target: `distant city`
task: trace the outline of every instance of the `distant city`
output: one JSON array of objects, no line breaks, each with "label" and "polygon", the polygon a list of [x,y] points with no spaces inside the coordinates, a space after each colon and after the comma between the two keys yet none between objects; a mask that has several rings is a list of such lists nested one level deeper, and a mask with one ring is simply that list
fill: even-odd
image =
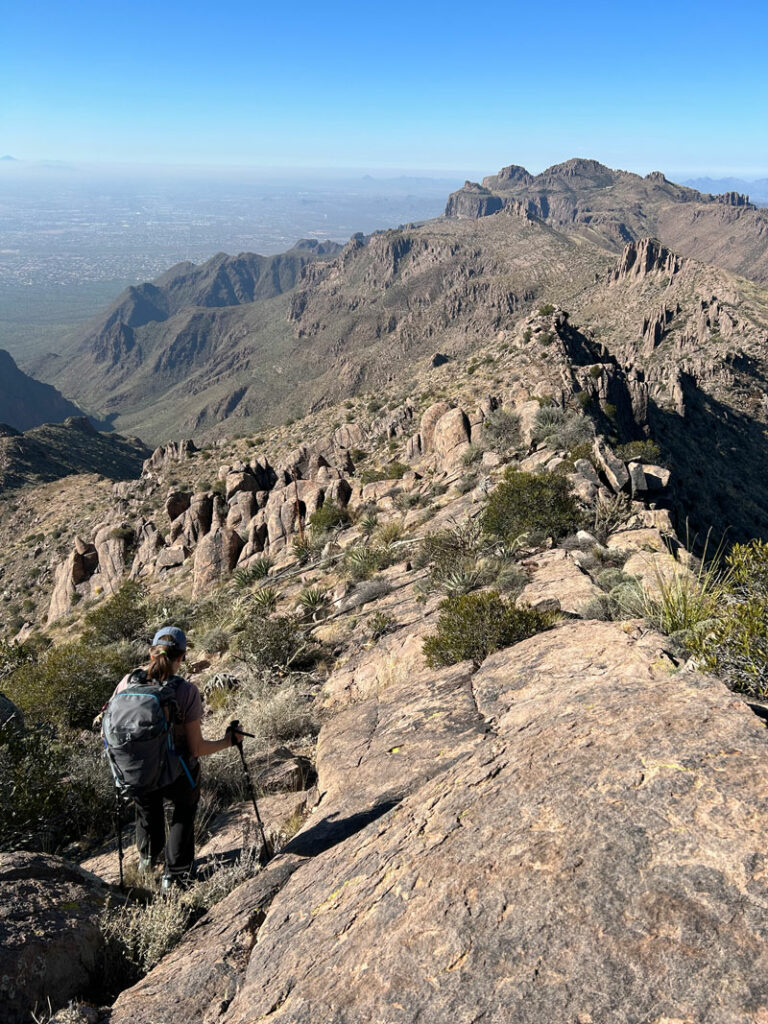
[{"label": "distant city", "polygon": [[283,251],[302,238],[330,239],[344,243],[354,232],[368,232],[440,215],[449,192],[463,184],[460,179],[404,178],[376,179],[360,174],[359,178],[242,182],[231,179],[213,180],[98,177],[52,171],[26,176],[7,163],[0,167],[0,345],[25,361],[46,350],[55,350],[74,326],[96,313],[128,284],[152,279],[180,261],[202,262],[218,252],[257,252],[267,255]]}]

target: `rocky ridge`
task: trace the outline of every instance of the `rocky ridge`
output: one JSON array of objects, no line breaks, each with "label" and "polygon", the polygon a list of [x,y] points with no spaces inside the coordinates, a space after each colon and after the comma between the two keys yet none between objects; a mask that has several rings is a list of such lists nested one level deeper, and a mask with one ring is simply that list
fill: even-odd
[{"label": "rocky ridge", "polygon": [[[661,311],[642,307],[632,289],[609,298],[600,286],[623,246],[654,235],[672,252],[762,281],[765,255],[765,213],[730,197],[720,202],[652,175],[645,178],[605,168],[593,161],[571,161],[534,178],[518,167],[466,187],[449,200],[447,218],[363,237],[356,234],[341,252],[292,250],[282,258],[294,269],[285,275],[276,263],[271,274],[254,256],[219,257],[200,268],[184,266],[120,299],[50,370],[51,380],[88,408],[155,443],[180,432],[198,437],[224,436],[236,426],[252,432],[289,415],[295,418],[394,381],[405,383],[430,360],[438,343],[446,356],[459,358],[486,344],[501,330],[515,333],[538,304],[553,304],[568,310],[582,297],[609,315],[620,300],[626,316],[638,321],[656,317]],[[760,289],[723,273],[715,295],[730,291],[750,316],[765,300]],[[626,340],[605,326],[604,342],[614,348]]]},{"label": "rocky ridge", "polygon": [[[451,219],[487,217],[509,210],[524,211],[525,215],[613,250],[651,234],[679,253],[759,281],[768,280],[768,214],[748,201],[748,197],[732,192],[721,195],[704,194],[669,181],[660,171],[642,177],[631,172],[611,169],[594,160],[572,159],[533,176],[523,168],[511,166],[483,179],[483,183],[468,182],[449,198],[444,215]],[[727,243],[722,230],[726,224],[732,234]]]},{"label": "rocky ridge", "polygon": [[[668,508],[673,505],[677,474],[640,458],[622,458],[600,434],[579,459],[556,440],[539,439],[543,413],[585,426],[579,394],[588,394],[598,425],[612,386],[632,390],[623,370],[556,308],[530,317],[502,357],[526,356],[539,379],[537,393],[514,381],[488,394],[474,372],[463,377],[452,398],[414,397],[337,425],[325,420],[276,432],[269,448],[250,439],[202,450],[190,441],[161,446],[145,462],[140,479],[113,485],[107,517],[77,541],[61,569],[50,613],[52,636],[66,637],[81,604],[100,600],[131,574],[157,593],[225,593],[232,571],[267,555],[283,612],[311,585],[327,588],[328,602],[313,632],[337,653],[317,699],[323,719],[315,753],[316,789],[298,796],[305,822],[269,866],[214,907],[146,977],[97,1014],[103,1023],[174,1024],[196,1019],[221,1022],[392,1019],[540,1019],[703,1020],[763,1024],[762,800],[764,725],[721,684],[683,666],[673,645],[639,621],[605,622],[582,618],[601,591],[589,532],[575,546],[522,548],[519,600],[564,616],[554,628],[485,659],[435,670],[424,663],[422,641],[436,626],[441,594],[423,590],[427,572],[412,563],[407,544],[378,579],[331,587],[338,558],[365,539],[361,521],[372,511],[410,538],[472,520],[507,465],[565,475],[588,508],[620,501],[626,510],[599,548],[634,559],[631,572],[651,588],[660,571],[686,573],[686,563],[673,555],[675,537]],[[354,516],[303,563],[297,546],[311,514],[331,500]],[[496,451],[492,423],[504,411],[517,417],[521,439],[514,451]],[[650,248],[621,263],[646,267],[641,280],[670,274],[669,255]],[[216,487],[190,490],[204,466]],[[114,879],[110,858],[89,866]],[[375,479],[394,458],[397,476]],[[224,668],[203,650],[201,665]],[[621,408],[630,419],[641,401]],[[450,362],[430,372],[457,372]],[[624,271],[604,286],[621,286]]]}]

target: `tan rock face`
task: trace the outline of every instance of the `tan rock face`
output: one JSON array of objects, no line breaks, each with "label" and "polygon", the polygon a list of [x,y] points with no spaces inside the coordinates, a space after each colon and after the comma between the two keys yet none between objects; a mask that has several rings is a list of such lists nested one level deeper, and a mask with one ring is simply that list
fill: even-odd
[{"label": "tan rock face", "polygon": [[460,463],[463,455],[470,442],[470,425],[466,414],[462,409],[456,408],[448,411],[435,423],[432,446],[437,456],[445,467],[451,467]]},{"label": "tan rock face", "polygon": [[60,858],[36,853],[0,854],[0,996],[0,1016],[5,1024],[29,1024],[33,1012],[47,1009],[49,998],[54,1009],[64,1006],[72,998],[85,995],[99,982],[103,947],[98,920],[107,892],[98,880]]},{"label": "tan rock face", "polygon": [[432,450],[434,434],[436,425],[442,416],[449,412],[451,408],[448,403],[442,401],[433,404],[426,409],[422,416],[420,425],[421,451],[423,454],[427,454]]},{"label": "tan rock face", "polygon": [[200,542],[195,552],[193,587],[193,597],[198,596],[206,591],[212,584],[217,582],[234,569],[243,546],[243,541],[237,532],[223,525],[219,525],[209,532]]},{"label": "tan rock face", "polygon": [[540,554],[525,567],[532,575],[531,581],[527,584],[517,599],[517,604],[528,604],[534,607],[549,608],[556,607],[565,612],[576,614],[591,600],[599,597],[601,591],[591,580],[589,576],[577,565],[566,551],[558,549]]},{"label": "tan rock face", "polygon": [[470,680],[465,666],[430,675],[419,658],[420,635],[430,627],[427,620],[419,629],[360,655],[328,681],[328,712],[342,708],[323,728],[319,760],[321,803],[304,828],[262,874],[232,894],[187,935],[182,946],[136,987],[120,996],[111,1024],[180,1024],[193,1019],[239,1024],[262,1019],[279,1024],[347,1024],[352,1021],[610,1021],[669,1020],[757,1024],[756,1009],[764,1003],[766,968],[763,835],[768,827],[766,729],[744,704],[711,679],[676,670],[659,636],[633,623],[570,622],[492,656]]},{"label": "tan rock face", "polygon": [[498,655],[474,678],[479,707],[494,718],[496,733],[389,813],[296,872],[273,903],[249,962],[244,982],[223,1020],[241,1024],[264,1015],[276,1022],[514,1020],[528,1024],[573,1020],[716,1020],[747,1024],[763,998],[766,961],[765,910],[754,902],[762,891],[764,806],[761,796],[768,781],[765,728],[717,682],[675,672],[657,636],[630,632],[615,624],[581,622],[544,634]]}]

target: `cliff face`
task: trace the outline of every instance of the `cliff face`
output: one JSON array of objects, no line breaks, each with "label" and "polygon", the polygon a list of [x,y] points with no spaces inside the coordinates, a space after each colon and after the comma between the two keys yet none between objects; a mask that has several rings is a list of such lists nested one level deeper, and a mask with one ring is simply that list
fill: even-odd
[{"label": "cliff face", "polygon": [[20,431],[27,430],[45,423],[60,422],[68,417],[81,415],[81,410],[53,387],[34,379],[21,371],[8,352],[0,349],[0,422]]}]

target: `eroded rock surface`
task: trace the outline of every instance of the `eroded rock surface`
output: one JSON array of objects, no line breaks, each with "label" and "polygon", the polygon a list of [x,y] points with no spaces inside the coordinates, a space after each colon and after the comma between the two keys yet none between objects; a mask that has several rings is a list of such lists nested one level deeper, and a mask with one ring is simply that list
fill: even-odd
[{"label": "eroded rock surface", "polygon": [[[328,708],[344,699],[354,701],[325,725],[319,752],[321,804],[283,854],[211,912],[146,980],[120,997],[110,1020],[135,1024],[189,1020],[283,1024],[439,1021],[494,1022],[593,1021],[664,1024],[674,1021],[763,1024],[768,1000],[764,836],[768,823],[765,726],[717,681],[678,669],[658,635],[635,624],[575,621],[491,656],[470,680],[468,667],[458,666],[431,681],[416,657],[418,638],[393,636],[384,652],[365,652],[332,679]],[[382,671],[382,657],[403,666],[402,682]],[[431,728],[443,738],[425,759]]]},{"label": "eroded rock surface", "polygon": [[69,999],[87,994],[99,979],[103,941],[97,924],[107,891],[96,878],[60,858],[36,853],[0,853],[0,1018],[4,1024],[28,1024],[34,1012],[45,1013],[49,1001],[54,1009],[66,1004]]}]

